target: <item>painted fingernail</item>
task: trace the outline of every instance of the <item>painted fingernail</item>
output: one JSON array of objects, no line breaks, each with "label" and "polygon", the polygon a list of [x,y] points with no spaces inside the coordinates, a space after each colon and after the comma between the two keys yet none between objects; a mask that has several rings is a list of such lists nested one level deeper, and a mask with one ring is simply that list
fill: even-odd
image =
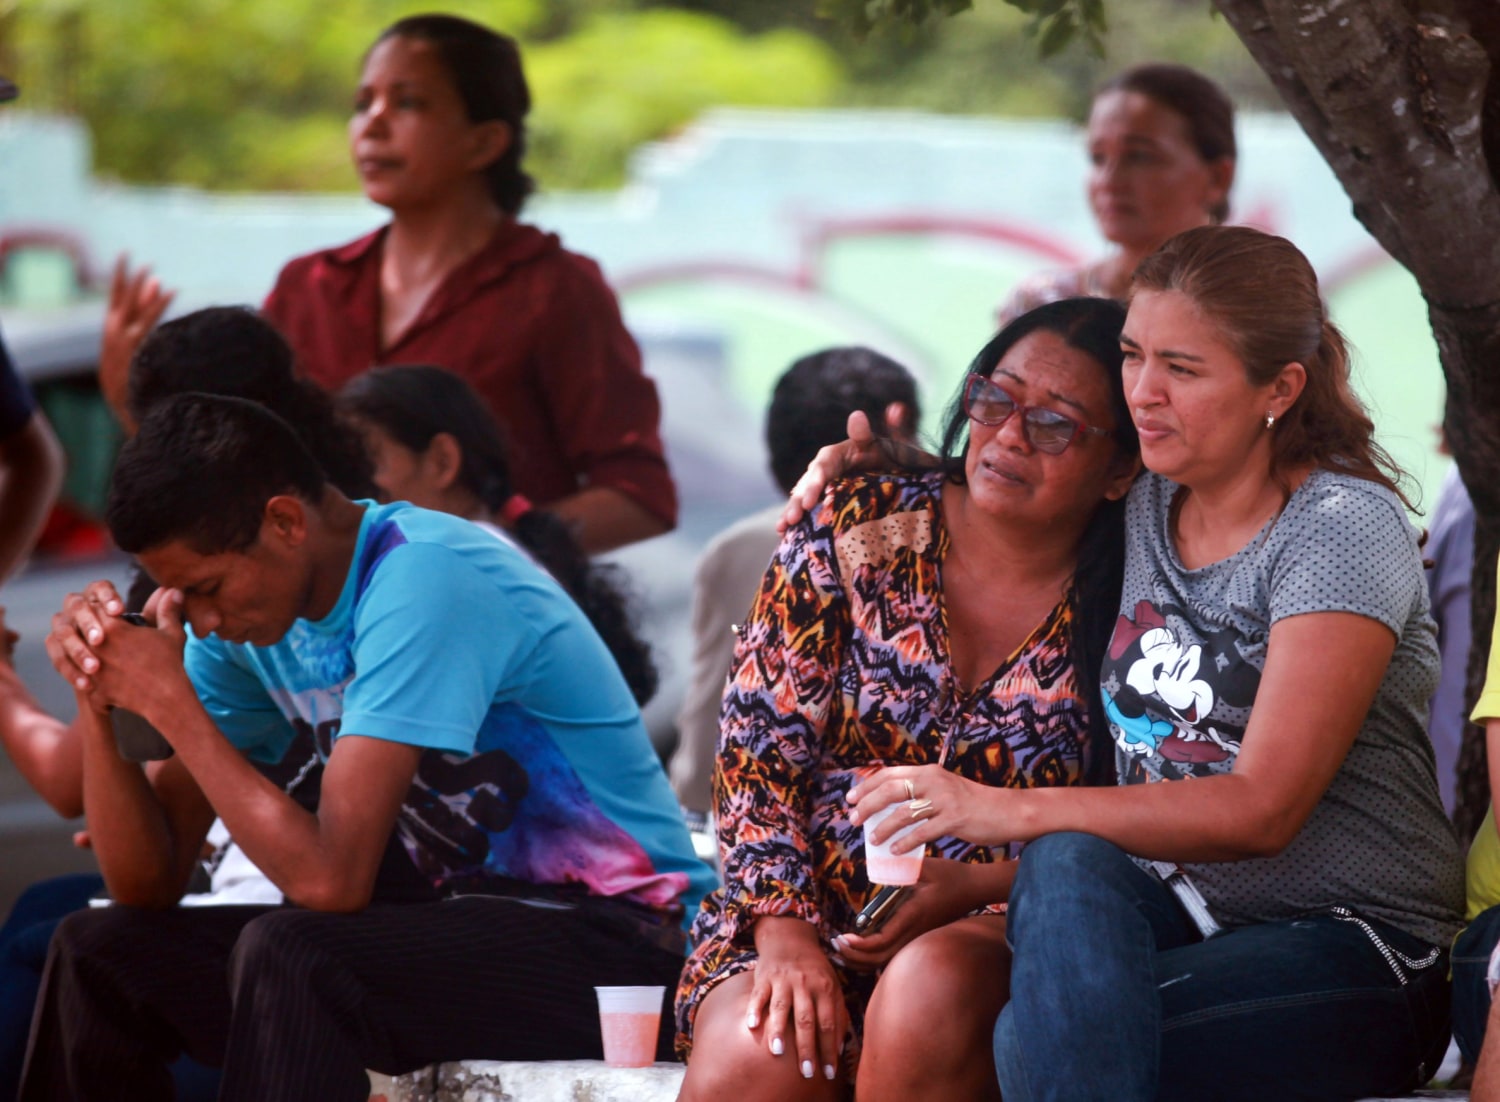
[{"label": "painted fingernail", "polygon": [[89,686],[89,681],[85,678],[78,678],[75,683],[75,687],[80,690],[87,690]]},{"label": "painted fingernail", "polygon": [[823,1070],[826,1079],[831,1081],[835,1079],[836,1075],[836,1070],[833,1064],[825,1064]]},{"label": "painted fingernail", "polygon": [[84,668],[87,672],[94,672],[98,667],[98,661],[92,658],[85,658],[82,664]]},{"label": "painted fingernail", "polygon": [[112,613],[119,614],[123,609],[123,604],[118,600],[110,600],[107,605],[107,609]]},{"label": "painted fingernail", "polygon": [[103,638],[102,634],[99,630],[95,629],[90,631],[89,636],[89,640],[93,643],[99,643]]},{"label": "painted fingernail", "polygon": [[783,1054],[784,1048],[783,1042],[781,1037],[774,1037],[770,1045],[773,1055],[779,1056]]},{"label": "painted fingernail", "polygon": [[759,1025],[758,1013],[752,1010],[748,1015],[746,1020],[747,1029],[753,1030]]},{"label": "painted fingernail", "polygon": [[814,1072],[814,1067],[812,1061],[808,1060],[804,1060],[801,1065],[801,1071],[802,1075],[805,1079],[809,1079],[813,1078]]}]

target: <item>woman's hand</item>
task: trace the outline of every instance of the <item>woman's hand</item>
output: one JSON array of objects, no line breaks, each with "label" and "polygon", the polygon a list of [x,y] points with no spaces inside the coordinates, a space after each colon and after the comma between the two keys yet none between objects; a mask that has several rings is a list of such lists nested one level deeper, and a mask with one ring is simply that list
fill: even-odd
[{"label": "woman's hand", "polygon": [[892,847],[892,852],[899,854],[919,849],[929,842],[949,836],[980,845],[999,846],[1014,841],[1031,840],[1022,831],[1013,806],[1023,794],[1010,789],[988,786],[963,778],[936,765],[882,768],[850,789],[847,799],[854,808],[850,821],[857,826],[890,804],[906,804],[909,814],[895,813],[877,827],[871,839],[878,844],[915,822],[915,828]]},{"label": "woman's hand", "polygon": [[[935,466],[935,458],[909,443],[905,443],[889,435],[877,435],[864,412],[855,410],[849,416],[847,424],[848,440],[821,448],[791,491],[788,502],[778,522],[778,531],[783,534],[815,506],[829,483],[853,471],[889,469],[899,466]],[[895,402],[886,410],[887,432],[897,432],[906,419],[905,405]]]},{"label": "woman's hand", "polygon": [[127,429],[134,429],[127,410],[129,367],[135,353],[172,301],[176,292],[165,290],[146,266],[131,272],[127,256],[122,254],[117,260],[113,270],[101,344],[98,371],[100,388],[112,410]]},{"label": "woman's hand", "polygon": [[1004,896],[973,891],[973,885],[982,878],[993,879],[994,865],[970,864],[942,858],[927,857],[923,860],[921,877],[879,930],[867,935],[847,932],[833,939],[832,945],[847,966],[858,971],[868,971],[883,965],[903,947],[922,934],[957,920],[976,908]]},{"label": "woman's hand", "polygon": [[761,1029],[772,1056],[784,1054],[789,1019],[795,1031],[796,1053],[803,1078],[812,1078],[820,1067],[826,1080],[836,1078],[842,1043],[850,1024],[838,977],[811,924],[796,917],[766,916],[755,922],[754,937],[759,958],[754,969],[754,982],[747,1010],[746,1027],[753,1032]]}]

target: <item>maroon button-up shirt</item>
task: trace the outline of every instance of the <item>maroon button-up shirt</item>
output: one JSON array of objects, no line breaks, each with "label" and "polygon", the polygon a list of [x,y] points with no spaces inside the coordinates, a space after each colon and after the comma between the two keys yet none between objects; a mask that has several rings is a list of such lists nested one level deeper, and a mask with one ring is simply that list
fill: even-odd
[{"label": "maroon button-up shirt", "polygon": [[659,432],[660,406],[655,385],[642,371],[638,347],[624,326],[617,302],[594,261],[563,249],[557,236],[517,222],[503,225],[486,247],[448,275],[392,346],[380,348],[380,264],[385,228],[347,245],[297,258],[285,266],[264,305],[264,314],[290,341],[304,375],[331,390],[373,365],[422,362],[445,367],[466,378],[506,429],[516,490],[542,506],[591,485],[614,487],[669,524],[675,524],[677,503]]}]

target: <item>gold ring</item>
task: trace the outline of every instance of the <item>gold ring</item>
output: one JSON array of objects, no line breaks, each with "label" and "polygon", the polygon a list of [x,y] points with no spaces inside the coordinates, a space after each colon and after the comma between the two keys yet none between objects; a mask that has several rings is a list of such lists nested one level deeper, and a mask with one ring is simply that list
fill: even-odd
[{"label": "gold ring", "polygon": [[903,782],[904,784],[908,801],[914,801],[916,798],[913,782],[909,779],[905,779]]},{"label": "gold ring", "polygon": [[909,801],[907,807],[910,814],[913,819],[917,819],[922,817],[922,812],[931,812],[932,806],[932,801],[927,799]]}]

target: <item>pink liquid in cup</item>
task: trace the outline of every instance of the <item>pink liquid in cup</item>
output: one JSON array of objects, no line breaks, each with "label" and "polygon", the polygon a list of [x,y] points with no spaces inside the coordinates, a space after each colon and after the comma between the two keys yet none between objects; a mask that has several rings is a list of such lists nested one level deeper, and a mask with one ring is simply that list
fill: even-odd
[{"label": "pink liquid in cup", "polygon": [[890,854],[890,846],[913,828],[909,826],[898,832],[884,844],[878,845],[871,842],[871,832],[892,813],[909,814],[905,802],[887,806],[864,823],[865,856],[868,880],[874,885],[910,885],[919,882],[925,847],[901,855]]},{"label": "pink liquid in cup", "polygon": [[665,988],[661,986],[636,987],[595,987],[599,1003],[601,1032],[605,1062],[613,1067],[644,1067],[654,1063]]},{"label": "pink liquid in cup", "polygon": [[913,885],[919,881],[924,856],[920,850],[914,854],[906,854],[898,856],[871,854],[867,860],[867,874],[871,884],[882,885]]},{"label": "pink liquid in cup", "polygon": [[642,1067],[651,1065],[655,1059],[660,1016],[657,1012],[645,1013],[602,1013],[600,1018],[605,1062],[617,1067]]}]

